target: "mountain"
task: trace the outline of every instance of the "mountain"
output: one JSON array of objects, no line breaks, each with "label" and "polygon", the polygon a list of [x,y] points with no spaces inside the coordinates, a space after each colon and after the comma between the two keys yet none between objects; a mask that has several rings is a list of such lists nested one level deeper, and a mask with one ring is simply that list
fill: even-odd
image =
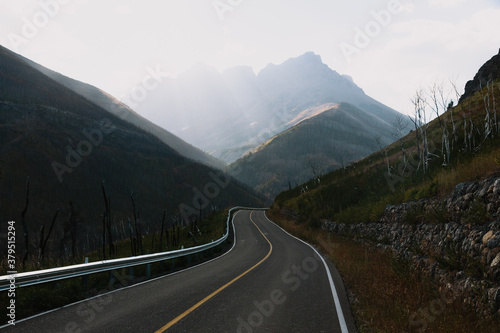
[{"label": "mountain", "polygon": [[157,125],[144,118],[129,107],[112,96],[101,90],[93,86],[73,79],[51,70],[26,58],[20,56],[20,58],[32,67],[64,86],[91,101],[100,107],[120,118],[144,130],[153,134],[166,144],[182,155],[186,157],[218,169],[223,169],[225,163],[189,144],[183,140]]},{"label": "mountain", "polygon": [[[275,135],[288,129],[295,124],[291,121],[305,110],[327,104],[348,103],[377,117],[380,121],[390,124],[398,114],[396,111],[369,97],[354,82],[349,76],[338,74],[322,62],[321,57],[309,51],[301,56],[290,59],[279,65],[269,64],[256,75],[249,67],[235,67],[220,73],[208,66],[199,64],[175,78],[166,79],[158,88],[148,94],[148,98],[138,106],[137,111],[192,144],[229,163],[234,161]],[[177,112],[159,112],[159,110],[177,110]]]},{"label": "mountain", "polygon": [[[54,231],[58,238],[64,239],[70,218],[70,200],[74,207],[72,216],[78,228],[79,242],[99,239],[98,234],[102,221],[102,215],[105,208],[101,186],[103,180],[110,203],[115,228],[124,228],[133,211],[130,194],[133,190],[136,205],[145,231],[156,229],[165,208],[169,217],[180,216],[182,212],[187,219],[197,212],[200,204],[205,214],[215,206],[220,208],[240,204],[261,206],[262,202],[248,187],[214,169],[187,158],[152,134],[127,121],[122,119],[88,99],[47,76],[25,61],[18,55],[4,48],[0,48],[0,220],[19,222],[19,234],[23,230],[32,234],[40,229],[40,225],[48,223],[59,207],[60,213]],[[26,214],[27,229],[22,228],[21,212],[25,206],[27,177],[29,177],[29,204]]]},{"label": "mountain", "polygon": [[490,83],[500,79],[500,49],[498,54],[494,56],[484,64],[481,66],[474,78],[466,83],[465,89],[464,93],[460,99],[461,102],[466,98],[472,95],[481,89],[481,87],[486,87],[488,83]]},{"label": "mountain", "polygon": [[340,168],[371,154],[381,147],[375,138],[380,136],[380,141],[389,142],[393,139],[391,126],[377,117],[359,108],[347,103],[342,103],[335,105],[327,104],[321,107],[309,109],[301,114],[290,123],[296,124],[289,129],[277,135],[250,153],[230,165],[228,171],[232,173],[241,170],[237,177],[241,181],[252,186],[257,190],[268,196],[272,197],[291,186],[295,187],[310,179]]},{"label": "mountain", "polygon": [[[406,208],[398,223],[407,223],[418,229],[421,222],[431,226],[451,222],[466,226],[472,224],[484,225],[491,219],[500,216],[500,202],[493,186],[485,186],[497,181],[500,174],[500,165],[498,161],[500,154],[500,126],[496,126],[493,106],[498,99],[500,79],[498,72],[500,57],[496,55],[482,66],[474,78],[466,84],[464,96],[457,105],[447,108],[451,100],[445,98],[439,111],[440,116],[425,124],[421,123],[418,128],[385,148],[353,163],[343,170],[336,170],[321,176],[319,182],[313,177],[298,186],[292,183],[292,187],[276,195],[270,213],[281,214],[300,223],[308,223],[306,227],[319,226],[320,221],[328,220],[351,225],[355,223],[381,222],[382,215],[397,212],[394,205]],[[252,154],[254,161],[267,162],[258,154],[282,154],[279,140],[285,136],[289,142],[296,136],[302,139],[299,133],[305,131],[300,125],[308,123],[304,121],[290,131],[275,138]],[[422,103],[420,113],[434,113],[433,107]],[[307,121],[320,117],[327,124],[324,114],[333,117],[333,113],[326,111]],[[235,163],[242,169],[249,163],[245,158]],[[489,95],[486,85],[487,80],[491,80],[495,89],[489,88]],[[454,86],[444,90],[444,97],[454,90]],[[346,115],[355,114],[353,108],[346,110]],[[293,160],[279,164],[282,169]],[[433,88],[428,88],[423,95],[431,94]],[[267,146],[278,146],[266,153]],[[433,198],[434,203],[430,206],[428,198]],[[444,143],[449,140],[450,147],[446,148]],[[480,81],[483,88],[483,92],[479,92]],[[355,119],[360,120],[358,111]],[[343,109],[344,103],[337,108]],[[484,191],[480,184],[487,187]],[[359,136],[361,131],[355,131]],[[252,165],[254,169],[260,166]]]}]

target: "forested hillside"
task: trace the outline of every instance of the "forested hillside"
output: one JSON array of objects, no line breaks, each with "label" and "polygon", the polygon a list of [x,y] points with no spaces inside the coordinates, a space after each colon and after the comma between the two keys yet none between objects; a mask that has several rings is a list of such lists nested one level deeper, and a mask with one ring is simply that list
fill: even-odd
[{"label": "forested hillside", "polygon": [[[16,55],[2,47],[0,54],[0,218],[4,221],[16,221],[20,235],[26,232],[28,247],[31,253],[39,246],[41,224],[47,229],[58,212],[47,248],[57,257],[66,257],[74,245],[80,251],[89,251],[99,248],[103,241],[102,236],[103,230],[109,230],[105,238],[115,240],[130,237],[129,230],[134,223],[134,217],[139,216],[144,234],[158,229],[165,209],[168,223],[186,224],[199,215],[200,205],[203,214],[232,205],[245,204],[258,206],[262,203],[251,190],[218,171],[184,157],[151,134],[119,118],[46,76],[24,62]],[[19,243],[18,254],[23,253],[26,248],[24,240]]]},{"label": "forested hillside", "polygon": [[342,103],[304,120],[288,130],[274,137],[249,154],[229,166],[230,173],[242,169],[237,177],[241,181],[250,185],[260,192],[269,197],[273,197],[280,192],[288,188],[297,186],[312,178],[319,182],[321,177],[331,171],[344,167],[364,157],[381,148],[382,142],[390,142],[395,139],[392,126],[377,117],[350,104]]}]

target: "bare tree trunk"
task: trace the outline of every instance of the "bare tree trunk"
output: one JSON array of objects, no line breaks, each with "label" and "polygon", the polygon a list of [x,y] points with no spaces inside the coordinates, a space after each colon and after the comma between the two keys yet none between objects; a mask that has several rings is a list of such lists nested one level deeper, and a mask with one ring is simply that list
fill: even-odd
[{"label": "bare tree trunk", "polygon": [[428,103],[425,101],[424,92],[421,90],[417,90],[413,99],[412,102],[414,105],[415,111],[420,132],[420,137],[422,138],[422,142],[423,148],[421,152],[421,156],[418,158],[422,161],[423,171],[425,175],[428,167],[429,156],[427,134],[427,130],[428,126],[427,120],[426,109],[425,105]]},{"label": "bare tree trunk", "polygon": [[164,210],[162,219],[160,235],[159,246],[159,251],[162,252],[162,241],[163,237],[164,225],[166,214],[166,210]]},{"label": "bare tree trunk", "polygon": [[394,122],[392,123],[393,131],[393,137],[400,142],[400,145],[403,157],[403,170],[406,170],[407,163],[406,161],[406,157],[403,140],[402,139],[404,134],[404,130],[405,130],[408,124],[407,123],[402,115],[397,115],[395,118]]},{"label": "bare tree trunk", "polygon": [[[383,149],[384,151],[384,155],[387,165],[387,170],[388,176],[391,176],[391,173],[389,160],[386,147],[382,147],[381,140],[381,136],[379,135],[375,137],[374,137],[381,150]],[[345,168],[343,165],[344,171],[345,173]],[[343,158],[342,160],[342,164],[344,164],[343,162]]]},{"label": "bare tree trunk", "polygon": [[463,115],[464,129],[464,140],[465,150],[466,150],[470,149],[468,148],[467,131],[467,122],[466,115],[465,111],[463,111]]},{"label": "bare tree trunk", "polygon": [[43,239],[44,235],[42,234],[44,233],[43,231],[44,225],[42,225],[41,234],[40,245],[41,243],[40,249],[40,253],[39,257],[42,261],[44,258],[44,257],[46,245],[50,236],[59,213],[59,209],[57,209],[51,223],[47,236],[44,241]]},{"label": "bare tree trunk", "polygon": [[137,212],[136,207],[134,199],[134,193],[132,190],[131,197],[133,207],[133,211],[135,230],[136,234],[137,244],[140,250],[140,253],[143,254],[143,250],[140,232],[140,228],[139,223],[140,223],[138,215],[139,215],[138,210]]},{"label": "bare tree trunk", "polygon": [[72,201],[70,201],[70,217],[69,215],[70,232],[72,245],[71,250],[72,260],[74,261],[76,257],[76,243],[77,239],[76,234],[76,228],[75,213],[74,206]]},{"label": "bare tree trunk", "polygon": [[103,260],[107,259],[106,258],[106,212],[103,213],[102,230],[102,250]]},{"label": "bare tree trunk", "polygon": [[446,120],[446,116],[443,117],[444,121],[441,120],[440,115],[440,111],[442,108],[444,113],[448,104],[444,92],[443,84],[439,84],[439,85],[435,83],[432,87],[429,88],[429,95],[433,104],[427,103],[433,110],[436,114],[438,119],[439,124],[442,130],[442,147],[441,151],[443,159],[443,166],[447,166],[449,163],[449,155],[450,151],[449,146],[449,134],[447,128]]},{"label": "bare tree trunk", "polygon": [[136,248],[134,234],[130,219],[131,218],[128,218],[129,226],[130,237],[131,247],[132,255],[135,256],[136,256]]},{"label": "bare tree trunk", "polygon": [[38,259],[41,260],[42,260],[43,256],[43,251],[44,233],[44,229],[45,229],[44,225],[41,225],[40,229],[39,244]]},{"label": "bare tree trunk", "polygon": [[105,204],[105,218],[104,216],[105,221],[104,221],[107,227],[109,246],[109,254],[112,258],[115,254],[115,249],[113,241],[112,232],[111,218],[110,207],[110,197],[107,196],[104,184],[104,181],[102,181],[102,191]]},{"label": "bare tree trunk", "polygon": [[494,129],[494,133],[498,135],[499,134],[499,130],[498,125],[496,108],[495,91],[495,86],[493,81],[491,84],[492,106],[493,110],[493,116],[494,126],[493,124]]},{"label": "bare tree trunk", "polygon": [[168,251],[169,245],[169,234],[168,227],[167,225],[166,232],[166,236],[165,234],[166,242],[166,248]]},{"label": "bare tree trunk", "polygon": [[142,234],[141,221],[139,212],[137,212],[137,219],[138,237],[138,243],[141,255],[145,254],[144,253],[144,251],[142,243]]},{"label": "bare tree trunk", "polygon": [[415,110],[414,117],[415,118],[408,116],[410,120],[414,125],[415,129],[415,132],[417,147],[418,164],[416,170],[417,174],[419,170],[421,165],[421,161],[420,144],[420,138],[419,127],[417,113]]},{"label": "bare tree trunk", "polygon": [[484,133],[484,139],[485,139],[490,135],[491,131],[491,123],[489,107],[489,95],[488,97],[489,92],[488,89],[489,85],[487,82],[487,92],[485,95],[483,92],[483,88],[480,81],[480,90],[481,96],[483,100],[486,114],[485,116],[484,123],[485,132]]},{"label": "bare tree trunk", "polygon": [[24,231],[24,235],[25,251],[22,261],[23,267],[29,255],[29,236],[27,224],[25,219],[25,215],[27,211],[29,204],[29,188],[30,178],[28,175],[26,183],[26,193],[25,206],[21,213],[22,223]]}]

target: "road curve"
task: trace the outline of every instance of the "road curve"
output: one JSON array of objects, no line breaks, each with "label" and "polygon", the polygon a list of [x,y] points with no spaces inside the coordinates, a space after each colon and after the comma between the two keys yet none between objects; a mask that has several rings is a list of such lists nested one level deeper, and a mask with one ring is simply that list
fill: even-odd
[{"label": "road curve", "polygon": [[231,251],[218,259],[154,280],[71,305],[18,323],[14,326],[6,327],[4,332],[64,332],[68,333],[99,332],[239,332],[243,333],[262,332],[357,332],[350,311],[348,300],[339,274],[330,262],[322,258],[312,247],[289,235],[266,218],[264,211],[238,211],[234,218],[236,241]]}]

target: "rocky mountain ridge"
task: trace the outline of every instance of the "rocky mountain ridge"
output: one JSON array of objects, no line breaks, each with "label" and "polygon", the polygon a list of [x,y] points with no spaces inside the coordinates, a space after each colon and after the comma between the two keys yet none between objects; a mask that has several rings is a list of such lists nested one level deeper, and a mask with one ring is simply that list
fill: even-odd
[{"label": "rocky mountain ridge", "polygon": [[482,88],[487,86],[487,84],[500,79],[500,49],[499,53],[486,62],[478,71],[472,80],[468,81],[466,84],[464,93],[460,99],[461,102],[466,98],[470,96]]},{"label": "rocky mountain ridge", "polygon": [[371,114],[381,122],[391,123],[398,112],[369,97],[354,82],[349,76],[341,75],[324,64],[319,55],[309,52],[301,56],[290,59],[279,65],[269,64],[256,75],[251,68],[243,66],[232,68],[220,73],[211,67],[200,64],[175,78],[166,79],[158,88],[148,94],[148,98],[140,104],[137,110],[151,120],[192,144],[230,163],[269,139],[294,125],[288,123],[305,110],[330,103],[349,103]]}]

